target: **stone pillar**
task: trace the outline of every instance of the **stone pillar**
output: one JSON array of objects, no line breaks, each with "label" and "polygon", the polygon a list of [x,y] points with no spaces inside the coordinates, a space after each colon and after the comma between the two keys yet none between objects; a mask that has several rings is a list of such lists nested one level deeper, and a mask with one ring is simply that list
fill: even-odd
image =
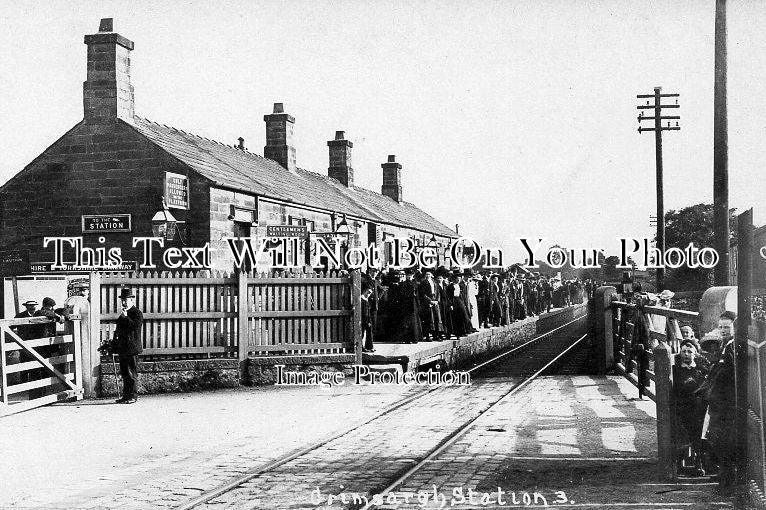
[{"label": "stone pillar", "polygon": [[102,387],[100,379],[101,375],[101,355],[97,350],[101,343],[100,321],[101,317],[101,278],[99,273],[91,272],[89,282],[90,306],[84,311],[85,307],[81,307],[82,320],[80,325],[83,329],[82,340],[83,366],[84,370],[83,379],[83,385],[86,397],[93,397],[100,396]]},{"label": "stone pillar", "polygon": [[609,286],[604,286],[597,289],[593,299],[592,309],[594,314],[593,321],[595,336],[595,352],[596,374],[603,375],[614,367],[614,349],[613,312],[611,305],[612,301],[616,298],[616,288]]}]

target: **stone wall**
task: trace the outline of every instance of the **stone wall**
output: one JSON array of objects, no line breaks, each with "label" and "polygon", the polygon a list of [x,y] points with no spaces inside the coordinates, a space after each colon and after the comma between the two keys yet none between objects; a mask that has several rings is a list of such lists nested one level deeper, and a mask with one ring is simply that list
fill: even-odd
[{"label": "stone wall", "polygon": [[[147,140],[125,121],[116,121],[97,124],[81,122],[65,134],[0,189],[0,240],[16,248],[28,248],[32,264],[54,261],[53,245],[43,248],[43,236],[83,236],[84,245],[91,248],[120,246],[123,261],[141,261],[141,250],[132,248],[132,237],[137,236],[152,236],[151,218],[161,208],[166,170],[189,177],[191,211],[172,209],[173,216],[190,224],[185,240],[188,246],[202,246],[209,238],[209,202],[208,185],[205,180]],[[101,235],[82,234],[82,214],[132,214],[132,232],[105,233]],[[74,262],[74,250],[67,247],[67,262]],[[105,242],[98,243],[101,236]]]},{"label": "stone wall", "polygon": [[248,384],[255,385],[274,385],[277,381],[277,365],[283,365],[284,372],[333,372],[342,371],[347,377],[353,374],[354,354],[338,354],[336,355],[320,355],[286,356],[252,357],[248,359]]},{"label": "stone wall", "polygon": [[[139,362],[138,394],[148,394],[182,392],[225,388],[231,388],[239,386],[238,363],[237,359],[206,359],[204,360],[194,360]],[[100,392],[101,396],[117,396],[117,389],[115,383],[115,375],[111,361],[101,363]],[[119,375],[119,362],[116,367]]]}]

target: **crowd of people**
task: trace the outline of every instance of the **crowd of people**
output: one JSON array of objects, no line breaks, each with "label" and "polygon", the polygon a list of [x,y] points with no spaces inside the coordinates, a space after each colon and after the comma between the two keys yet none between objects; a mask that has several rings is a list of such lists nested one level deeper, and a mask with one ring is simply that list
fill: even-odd
[{"label": "crowd of people", "polygon": [[[735,462],[736,440],[734,430],[734,417],[736,413],[734,374],[736,345],[734,341],[736,314],[725,310],[719,317],[716,330],[698,340],[691,324],[685,324],[680,327],[681,337],[672,367],[673,399],[677,426],[674,431],[675,442],[678,447],[677,462],[681,473],[698,476],[717,474],[719,484],[718,491],[722,494],[731,494],[735,478]],[[635,359],[638,366],[639,391],[648,384],[647,373],[649,362],[647,354],[657,343],[651,331],[667,334],[665,317],[642,313],[643,305],[671,308],[672,291],[666,290],[659,294],[641,293],[640,284],[633,288],[639,292],[630,298],[637,306],[621,315],[619,327],[620,335],[631,340],[630,358]],[[627,362],[626,369],[632,372],[632,363]],[[633,322],[633,327],[626,329],[625,323]]]},{"label": "crowd of people", "polygon": [[415,343],[421,341],[434,341],[464,336],[483,328],[508,325],[518,320],[548,312],[552,309],[582,303],[594,293],[597,287],[594,281],[566,280],[537,273],[525,273],[511,270],[500,273],[487,272],[477,273],[470,269],[452,270],[442,267],[435,269],[390,270],[384,274],[372,267],[363,276],[362,291],[365,350],[373,351],[373,340],[396,343]]},{"label": "crowd of people", "polygon": [[734,388],[735,352],[734,337],[736,314],[725,310],[720,316],[715,334],[707,335],[700,342],[695,338],[693,330],[689,325],[681,328],[683,339],[673,367],[674,394],[679,425],[680,442],[679,459],[681,468],[698,475],[711,474],[718,471],[719,492],[730,493],[735,479],[734,457],[736,449],[736,439],[734,435],[734,417],[736,413],[736,404]]}]

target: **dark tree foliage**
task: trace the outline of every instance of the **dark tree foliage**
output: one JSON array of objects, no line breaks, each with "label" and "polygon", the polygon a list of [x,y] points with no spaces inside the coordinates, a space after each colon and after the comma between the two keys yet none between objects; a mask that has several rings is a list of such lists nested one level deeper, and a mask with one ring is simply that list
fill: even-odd
[{"label": "dark tree foliage", "polygon": [[[713,216],[713,205],[701,203],[678,210],[668,211],[665,216],[665,239],[666,249],[674,246],[683,250],[692,242],[696,248],[714,247]],[[666,269],[665,287],[674,291],[691,290],[704,290],[713,284],[713,269],[691,268],[687,266],[683,266],[677,269]],[[735,209],[730,209],[730,239],[734,238],[736,234],[736,220]]]}]

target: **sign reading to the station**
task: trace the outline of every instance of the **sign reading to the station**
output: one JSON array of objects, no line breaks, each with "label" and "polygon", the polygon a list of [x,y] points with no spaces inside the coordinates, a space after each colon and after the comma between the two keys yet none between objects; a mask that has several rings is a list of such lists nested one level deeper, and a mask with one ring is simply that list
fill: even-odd
[{"label": "sign reading to the station", "polygon": [[30,255],[29,250],[21,249],[22,250],[0,250],[0,275],[5,276],[16,276],[27,275],[31,273],[30,262]]},{"label": "sign reading to the station", "polygon": [[189,209],[189,189],[188,178],[183,175],[170,172],[165,172],[165,197],[166,205],[171,208]]},{"label": "sign reading to the station", "polygon": [[272,237],[279,238],[283,237],[302,238],[307,235],[307,227],[304,225],[296,226],[298,225],[274,225],[270,226],[267,226],[267,231],[266,233],[267,237]]},{"label": "sign reading to the station", "polygon": [[132,232],[132,227],[131,214],[115,214],[111,215],[82,215],[82,233],[98,233],[121,232]]}]

